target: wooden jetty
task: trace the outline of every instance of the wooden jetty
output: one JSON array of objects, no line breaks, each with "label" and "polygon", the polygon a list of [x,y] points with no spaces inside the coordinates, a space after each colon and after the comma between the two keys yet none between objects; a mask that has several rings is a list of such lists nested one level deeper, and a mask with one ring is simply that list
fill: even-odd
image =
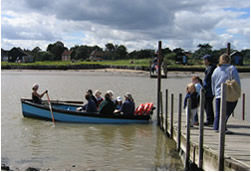
[{"label": "wooden jetty", "polygon": [[[191,100],[188,99],[187,115],[182,112],[182,94],[179,94],[178,113],[174,113],[174,94],[171,94],[170,109],[170,115],[168,112],[169,103],[168,90],[165,90],[165,105],[163,103],[163,96],[161,86],[161,71],[158,71],[157,94],[157,114],[158,124],[165,134],[175,140],[177,144],[176,148],[179,152],[184,162],[185,170],[195,170],[191,167],[196,167],[201,170],[212,171],[234,170],[237,171],[250,171],[250,122],[244,121],[245,107],[245,94],[243,94],[243,121],[239,120],[231,116],[228,121],[227,126],[225,122],[226,116],[226,84],[221,84],[221,104],[219,128],[219,132],[215,132],[211,127],[204,126],[204,108],[198,108],[198,114],[200,121],[200,125],[190,128],[189,119],[191,112]],[[162,44],[159,40],[158,47],[158,67],[161,66],[163,59],[161,52],[162,48],[161,47]],[[200,96],[200,107],[204,107],[205,98],[203,89],[201,89]],[[226,127],[234,133],[228,136],[225,132]],[[230,43],[227,44],[227,53],[230,54]],[[165,106],[165,115],[163,110]]]},{"label": "wooden jetty", "polygon": [[[176,141],[177,145],[177,149],[179,152],[186,167],[186,157],[189,161],[189,162],[196,165],[202,169],[208,171],[219,171],[219,156],[220,132],[216,133],[211,127],[207,126],[203,126],[203,146],[202,144],[203,151],[200,155],[200,136],[200,126],[195,126],[189,129],[189,136],[187,135],[186,118],[186,114],[182,112],[180,104],[184,101],[181,101],[182,97],[183,96],[179,96],[178,113],[174,113],[173,100],[174,97],[172,93],[171,97],[170,114],[168,114],[166,106],[165,114],[160,109],[160,128],[170,137]],[[229,119],[227,126],[228,130],[232,131],[233,134],[225,134],[225,147],[224,151],[223,160],[224,164],[222,168],[228,171],[232,170],[239,171],[250,171],[250,122],[246,121],[240,120],[231,116]],[[198,108],[198,116],[200,111],[200,108]],[[163,104],[161,99],[160,101],[160,107],[162,103]],[[185,151],[188,149],[189,153]],[[166,102],[168,99],[166,96]],[[162,109],[164,108],[162,107],[159,108]],[[202,159],[199,157],[202,156]],[[189,143],[187,142],[189,139]]]}]

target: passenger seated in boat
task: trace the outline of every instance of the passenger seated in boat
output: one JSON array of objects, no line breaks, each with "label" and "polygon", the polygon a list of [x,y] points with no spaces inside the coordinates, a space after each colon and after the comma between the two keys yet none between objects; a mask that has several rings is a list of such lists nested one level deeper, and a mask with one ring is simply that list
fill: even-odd
[{"label": "passenger seated in boat", "polygon": [[119,110],[115,110],[115,113],[121,112],[122,113],[125,115],[134,115],[135,107],[134,99],[133,99],[131,94],[128,92],[127,92],[124,97],[125,97],[125,102],[124,102]]},{"label": "passenger seated in boat", "polygon": [[99,105],[98,112],[101,114],[105,114],[109,115],[113,114],[113,113],[115,109],[115,104],[112,102],[111,97],[109,93],[106,93],[104,99],[105,97],[105,100],[101,102],[100,107]]},{"label": "passenger seated in boat", "polygon": [[115,105],[116,105],[115,109],[117,110],[121,110],[120,109],[122,105],[122,99],[119,95],[116,99]]},{"label": "passenger seated in boat", "polygon": [[90,89],[86,92],[89,94],[90,94],[92,100],[95,102],[95,103],[97,107],[97,100],[93,94],[92,90]]},{"label": "passenger seated in boat", "polygon": [[116,100],[113,98],[114,92],[112,90],[108,90],[107,93],[110,94],[110,98],[113,103],[115,104]]},{"label": "passenger seated in boat", "polygon": [[85,96],[85,98],[88,102],[84,105],[82,110],[86,112],[97,112],[97,108],[96,104],[91,97],[92,96],[88,93],[86,93]]},{"label": "passenger seated in boat", "polygon": [[100,103],[104,100],[101,96],[102,92],[98,90],[95,91],[95,95],[97,102],[97,107],[99,107]]},{"label": "passenger seated in boat", "polygon": [[39,87],[39,85],[37,84],[33,84],[32,91],[32,99],[33,103],[41,104],[42,102],[42,98],[44,95],[45,94],[49,91],[47,90],[45,91],[41,94],[40,94],[37,92]]}]

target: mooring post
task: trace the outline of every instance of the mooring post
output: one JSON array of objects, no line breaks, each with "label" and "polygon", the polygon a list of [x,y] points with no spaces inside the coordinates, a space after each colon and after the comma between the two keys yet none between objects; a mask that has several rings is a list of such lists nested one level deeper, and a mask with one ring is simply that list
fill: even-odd
[{"label": "mooring post", "polygon": [[231,46],[231,44],[229,43],[227,43],[227,52],[226,52],[228,56],[230,56]]},{"label": "mooring post", "polygon": [[168,89],[166,89],[166,99],[165,104],[166,102],[165,107],[165,132],[167,135],[168,131]]},{"label": "mooring post", "polygon": [[160,129],[164,130],[163,126],[164,128],[163,123],[163,101],[162,96],[162,92],[161,90],[159,94],[160,94],[159,98],[160,96]]},{"label": "mooring post", "polygon": [[157,81],[158,79],[157,88],[157,97],[158,95],[157,100],[157,111],[158,125],[160,125],[160,102],[159,102],[160,100],[159,93],[161,89],[161,66],[162,60],[161,51],[162,47],[161,49],[161,44],[162,44],[160,40],[158,43],[158,77]]},{"label": "mooring post", "polygon": [[174,108],[174,94],[171,94],[171,117],[170,121],[171,119],[170,123],[171,127],[170,125],[170,137],[173,138],[173,122]]},{"label": "mooring post", "polygon": [[226,117],[226,85],[227,84],[223,83],[221,85],[221,98],[220,111],[220,115],[219,138],[219,149],[218,168],[219,171],[224,171],[224,155],[225,143],[225,139]]},{"label": "mooring post", "polygon": [[178,121],[177,136],[177,150],[179,153],[180,149],[181,135],[181,121],[182,107],[182,95],[180,92],[179,97],[178,112]]},{"label": "mooring post", "polygon": [[245,120],[245,93],[243,93],[242,98],[242,120]]},{"label": "mooring post", "polygon": [[187,104],[186,112],[187,116],[186,117],[186,147],[185,162],[185,170],[187,171],[189,170],[189,166],[190,152],[190,124],[191,108],[191,100],[189,97]]},{"label": "mooring post", "polygon": [[199,162],[198,166],[201,170],[202,169],[203,163],[203,143],[204,137],[203,139],[204,135],[204,111],[205,97],[205,93],[204,89],[201,89],[200,92],[200,116],[199,131]]}]

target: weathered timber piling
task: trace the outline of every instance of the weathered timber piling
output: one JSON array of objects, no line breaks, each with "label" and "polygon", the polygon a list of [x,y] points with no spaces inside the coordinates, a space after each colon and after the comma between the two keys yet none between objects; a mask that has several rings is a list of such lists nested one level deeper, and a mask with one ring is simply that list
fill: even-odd
[{"label": "weathered timber piling", "polygon": [[189,98],[187,103],[186,114],[187,112],[186,121],[186,150],[185,154],[186,152],[185,157],[185,170],[189,170],[190,154],[190,124],[191,108],[191,99]]},{"label": "weathered timber piling", "polygon": [[174,128],[173,125],[174,111],[174,94],[171,94],[171,109],[170,122],[171,120],[170,125],[170,137],[173,138],[173,132]]},{"label": "weathered timber piling", "polygon": [[161,90],[161,72],[162,56],[161,51],[162,47],[162,43],[160,40],[158,43],[158,70],[159,68],[158,73],[158,77],[157,81],[158,79],[157,90],[157,111],[158,125],[160,125],[160,99],[159,94]]},{"label": "weathered timber piling", "polygon": [[181,122],[182,108],[182,94],[179,94],[179,98],[178,111],[178,121],[177,136],[177,151],[180,151],[181,134]]},{"label": "weathered timber piling", "polygon": [[222,83],[224,84],[221,84],[221,102],[220,115],[220,119],[219,134],[219,149],[218,170],[220,171],[224,171],[224,158],[225,142],[225,138],[226,120],[226,84]]},{"label": "weathered timber piling", "polygon": [[203,163],[203,145],[204,137],[203,139],[204,135],[204,111],[205,97],[205,93],[204,89],[201,89],[200,92],[200,114],[199,131],[199,162],[198,166],[201,170],[202,169]]},{"label": "weathered timber piling", "polygon": [[164,128],[163,115],[163,103],[162,92],[161,90],[159,94],[161,95],[159,95],[160,99],[160,127],[164,132]]},{"label": "weathered timber piling", "polygon": [[242,120],[245,120],[245,93],[243,93],[242,96]]},{"label": "weathered timber piling", "polygon": [[166,95],[165,93],[166,97],[165,102],[166,102],[165,107],[165,133],[168,134],[168,89],[166,89]]}]

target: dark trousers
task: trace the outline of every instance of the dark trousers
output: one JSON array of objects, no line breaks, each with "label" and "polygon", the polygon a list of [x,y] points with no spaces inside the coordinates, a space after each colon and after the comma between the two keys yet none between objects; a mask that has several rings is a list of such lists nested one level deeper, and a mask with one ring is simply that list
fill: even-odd
[{"label": "dark trousers", "polygon": [[[215,130],[219,130],[219,126],[220,114],[220,107],[221,99],[219,98],[217,99],[216,100],[216,116],[214,120],[213,129]],[[234,110],[236,106],[238,101],[234,102],[227,102],[226,109],[226,125],[227,123],[227,122],[230,116]]]},{"label": "dark trousers", "polygon": [[212,124],[213,124],[214,120],[214,114],[213,105],[213,101],[214,97],[205,97],[205,102],[204,106],[206,114],[207,119],[206,117],[206,119],[207,123]]}]

